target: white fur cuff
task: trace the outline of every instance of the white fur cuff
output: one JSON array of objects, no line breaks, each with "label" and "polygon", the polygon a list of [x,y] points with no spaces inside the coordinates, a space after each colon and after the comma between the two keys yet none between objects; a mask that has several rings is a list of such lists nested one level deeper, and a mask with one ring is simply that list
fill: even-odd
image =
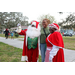
[{"label": "white fur cuff", "polygon": [[18,26],[17,31],[17,33],[20,33],[21,31],[21,26]]},{"label": "white fur cuff", "polygon": [[28,61],[28,57],[26,56],[22,56],[21,59],[21,61]]}]

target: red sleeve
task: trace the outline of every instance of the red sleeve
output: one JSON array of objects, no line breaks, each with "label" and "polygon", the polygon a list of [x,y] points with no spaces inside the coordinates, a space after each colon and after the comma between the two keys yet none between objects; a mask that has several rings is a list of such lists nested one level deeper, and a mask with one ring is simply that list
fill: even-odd
[{"label": "red sleeve", "polygon": [[51,43],[56,46],[58,46],[64,48],[64,45],[62,35],[61,36],[60,32],[55,32],[51,34],[48,38]]},{"label": "red sleeve", "polygon": [[22,31],[18,34],[21,35],[25,35],[27,30],[26,28],[25,30],[20,30]]}]

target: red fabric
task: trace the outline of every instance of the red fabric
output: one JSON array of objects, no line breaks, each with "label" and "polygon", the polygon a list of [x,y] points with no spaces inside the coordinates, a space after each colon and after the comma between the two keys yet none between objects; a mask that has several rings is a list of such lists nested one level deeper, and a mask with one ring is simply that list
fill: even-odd
[{"label": "red fabric", "polygon": [[59,30],[59,25],[58,25],[55,23],[52,24],[56,25],[56,26]]},{"label": "red fabric", "polygon": [[48,38],[50,42],[54,45],[64,48],[64,45],[62,35],[61,36],[60,32],[55,32],[51,34]]},{"label": "red fabric", "polygon": [[10,33],[7,34],[10,35]]},{"label": "red fabric", "polygon": [[[57,46],[62,47],[62,50],[60,47],[56,55],[54,56],[53,61],[54,62],[64,62],[64,50],[63,52],[64,45],[62,37],[60,33],[59,32],[55,32],[51,34],[47,37],[49,38],[46,38],[46,41],[47,47],[52,47],[52,45],[56,45]],[[48,42],[48,40],[49,40],[49,41]],[[51,43],[50,44],[50,42],[51,42]]]},{"label": "red fabric", "polygon": [[59,29],[59,25],[55,23],[51,23],[53,24],[49,24],[49,28],[50,26],[56,28],[58,30]]},{"label": "red fabric", "polygon": [[35,21],[32,21],[31,24],[34,22],[36,22],[36,28],[38,28],[38,26],[39,22]]},{"label": "red fabric", "polygon": [[6,30],[7,31],[8,31],[7,27]]},{"label": "red fabric", "polygon": [[31,49],[29,50],[28,48],[28,62],[37,62],[37,48],[35,49]]},{"label": "red fabric", "polygon": [[[22,31],[18,34],[23,35],[24,35],[24,40],[23,49],[22,56],[28,56],[28,55],[30,52],[26,45],[26,33],[27,29],[25,30],[20,30]],[[38,43],[37,45],[36,52],[37,54],[36,55],[37,60],[39,56]],[[30,60],[29,58],[28,62]],[[36,60],[31,60],[34,61]],[[33,50],[34,50],[34,49],[33,48]],[[34,51],[34,53],[35,53],[35,52]],[[33,54],[33,56],[34,56],[34,55]]]},{"label": "red fabric", "polygon": [[53,46],[48,40],[50,37],[48,37],[48,39],[46,37],[46,43],[47,47],[52,47]]},{"label": "red fabric", "polygon": [[23,30],[20,30],[22,31],[18,34],[21,35],[25,35],[26,37],[26,33],[27,29]]},{"label": "red fabric", "polygon": [[23,49],[22,56],[23,56],[27,55],[27,51],[26,42],[26,33],[27,29],[25,30],[20,30],[22,31],[18,34],[20,35],[24,35],[24,40]]},{"label": "red fabric", "polygon": [[64,53],[63,49],[59,49],[59,50],[56,55],[55,57],[54,55],[53,62],[64,62]]}]

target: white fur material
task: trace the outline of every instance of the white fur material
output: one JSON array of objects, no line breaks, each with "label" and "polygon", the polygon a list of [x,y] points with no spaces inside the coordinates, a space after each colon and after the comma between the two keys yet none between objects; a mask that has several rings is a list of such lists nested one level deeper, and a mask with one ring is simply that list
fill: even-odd
[{"label": "white fur material", "polygon": [[18,33],[22,32],[21,31],[21,26],[18,26],[17,30],[15,31]]},{"label": "white fur material", "polygon": [[58,30],[59,30],[57,26],[53,24],[49,24],[49,28],[54,28]]},{"label": "white fur material", "polygon": [[21,61],[28,61],[28,57],[26,56],[22,56],[21,59]]},{"label": "white fur material", "polygon": [[49,56],[49,61],[53,61],[52,60],[57,53],[59,49],[59,47],[54,45],[53,44],[52,50],[48,53],[50,53]]},{"label": "white fur material", "polygon": [[32,27],[31,24],[28,28],[28,29],[26,33],[27,36],[31,38],[39,37],[41,33],[40,31],[41,29],[39,25],[38,24],[38,28],[34,27]]},{"label": "white fur material", "polygon": [[32,22],[32,24],[30,24],[36,26],[36,22]]},{"label": "white fur material", "polygon": [[18,23],[17,26],[21,26],[22,25]]}]

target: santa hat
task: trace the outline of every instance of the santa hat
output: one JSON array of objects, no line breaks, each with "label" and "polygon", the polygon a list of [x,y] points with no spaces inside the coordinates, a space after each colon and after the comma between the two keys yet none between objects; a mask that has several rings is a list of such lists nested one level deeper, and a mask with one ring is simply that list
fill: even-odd
[{"label": "santa hat", "polygon": [[6,30],[7,31],[8,31],[7,27]]},{"label": "santa hat", "polygon": [[49,24],[50,29],[51,28],[54,28],[58,30],[59,30],[59,25],[55,23],[51,23],[53,24]]},{"label": "santa hat", "polygon": [[35,21],[32,21],[31,24],[32,25],[36,26],[36,28],[38,28],[39,22]]}]

